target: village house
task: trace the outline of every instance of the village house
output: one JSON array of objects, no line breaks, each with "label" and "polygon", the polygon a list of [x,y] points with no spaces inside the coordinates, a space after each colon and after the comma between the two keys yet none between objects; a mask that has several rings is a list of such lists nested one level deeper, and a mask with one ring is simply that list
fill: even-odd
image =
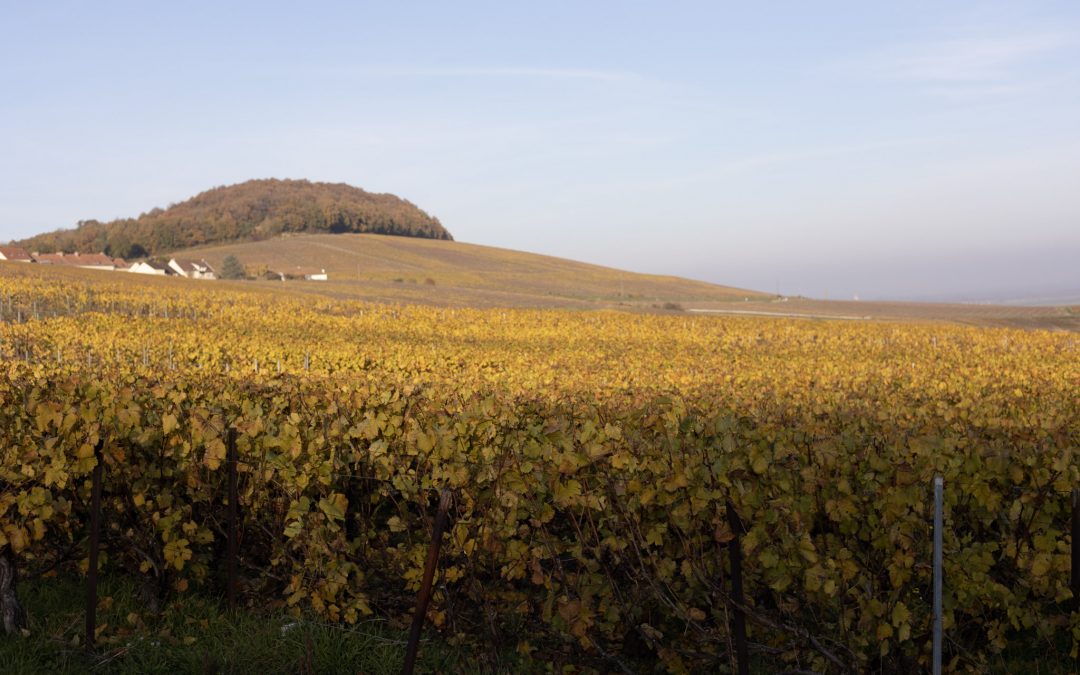
[{"label": "village house", "polygon": [[16,262],[33,262],[33,259],[27,251],[19,247],[9,246],[0,246],[0,260]]},{"label": "village house", "polygon": [[34,252],[32,256],[33,261],[39,264],[52,265],[64,265],[89,269],[112,271],[116,269],[113,259],[103,253],[86,254],[78,253],[67,254],[63,253],[40,253]]},{"label": "village house", "polygon": [[213,268],[204,260],[197,260],[172,258],[167,265],[178,275],[186,278],[201,279],[207,279],[211,280],[216,279],[216,274]]},{"label": "village house", "polygon": [[94,269],[111,271],[115,270],[115,265],[113,259],[103,253],[87,254],[82,254],[76,253],[66,256],[68,264],[87,269]]},{"label": "village house", "polygon": [[167,264],[154,261],[140,261],[133,264],[126,270],[131,273],[166,276],[174,273]]},{"label": "village house", "polygon": [[44,265],[55,264],[60,265],[67,264],[63,253],[43,253],[35,252],[31,254],[32,256],[33,262]]},{"label": "village house", "polygon": [[328,281],[328,276],[324,268],[320,268],[296,266],[292,268],[281,268],[268,270],[269,277],[275,280],[279,278],[283,281],[287,279],[297,280],[304,279],[302,280]]},{"label": "village house", "polygon": [[289,278],[320,281],[327,281],[328,277],[325,269],[319,268],[298,266],[283,272]]},{"label": "village house", "polygon": [[[33,262],[45,265],[61,265],[85,268],[161,276],[177,275],[186,278],[213,280],[218,278],[216,271],[205,259],[170,258],[168,262],[156,261],[142,261],[130,263],[121,258],[112,258],[103,253],[28,253],[22,248],[11,246],[0,246],[0,261],[12,261]],[[324,268],[296,266],[268,270],[264,266],[256,273],[256,277],[283,281],[292,280],[327,281],[329,276]]]}]

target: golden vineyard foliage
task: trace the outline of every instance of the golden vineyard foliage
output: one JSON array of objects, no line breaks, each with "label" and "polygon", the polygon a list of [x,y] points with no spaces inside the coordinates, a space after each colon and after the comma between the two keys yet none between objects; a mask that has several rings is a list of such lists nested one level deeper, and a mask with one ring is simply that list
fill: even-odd
[{"label": "golden vineyard foliage", "polygon": [[[221,582],[225,537],[227,428],[239,433],[242,586],[247,603],[314,610],[333,621],[353,622],[370,613],[404,617],[419,584],[439,488],[454,488],[454,506],[430,619],[454,640],[518,641],[522,652],[571,649],[583,662],[622,653],[655,653],[672,672],[712,669],[729,662],[728,545],[741,541],[752,638],[796,667],[825,671],[845,666],[903,672],[927,669],[930,650],[931,478],[945,479],[945,624],[949,669],[976,671],[1011,641],[1077,649],[1080,615],[1070,611],[1069,491],[1080,484],[1080,362],[1076,335],[923,324],[854,323],[546,311],[396,307],[238,292],[200,284],[155,284],[153,293],[127,279],[80,281],[4,270],[0,282],[0,539],[25,567],[36,567],[84,544],[95,447],[101,442],[104,474],[105,567],[147,575],[173,594]],[[728,525],[729,502],[748,527],[740,541]]]}]

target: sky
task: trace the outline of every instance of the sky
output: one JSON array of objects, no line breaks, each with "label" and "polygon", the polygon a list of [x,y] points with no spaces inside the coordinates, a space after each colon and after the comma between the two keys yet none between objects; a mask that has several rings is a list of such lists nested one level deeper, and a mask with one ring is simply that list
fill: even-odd
[{"label": "sky", "polygon": [[531,251],[642,272],[672,274],[763,291],[836,299],[1005,300],[1080,297],[1080,3],[1074,2],[547,2],[249,3],[41,2],[0,0],[0,242],[75,224],[80,220],[127,217],[183,200],[208,188],[266,177],[342,182],[404,197],[440,219],[459,241]]}]

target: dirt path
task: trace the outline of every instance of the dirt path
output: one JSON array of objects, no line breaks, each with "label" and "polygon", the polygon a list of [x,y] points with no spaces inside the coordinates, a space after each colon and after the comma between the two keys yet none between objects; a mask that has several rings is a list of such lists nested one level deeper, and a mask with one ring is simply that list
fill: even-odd
[{"label": "dirt path", "polygon": [[869,316],[862,316],[831,314],[820,314],[770,311],[710,309],[700,308],[691,308],[686,310],[687,312],[718,314],[739,315],[766,316],[823,319],[852,320],[871,320],[875,317]]},{"label": "dirt path", "polygon": [[831,301],[796,298],[775,301],[738,303],[738,309],[733,308],[732,303],[697,303],[688,313],[785,317],[792,318],[849,320],[896,320],[943,321],[976,325],[1080,332],[1080,307],[1046,307],[999,305],[852,301]]}]

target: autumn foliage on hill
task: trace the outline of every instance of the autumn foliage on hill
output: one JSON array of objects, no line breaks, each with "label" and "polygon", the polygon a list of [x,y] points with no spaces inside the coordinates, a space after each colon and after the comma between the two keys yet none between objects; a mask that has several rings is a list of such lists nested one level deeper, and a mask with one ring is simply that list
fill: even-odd
[{"label": "autumn foliage on hill", "polygon": [[41,252],[70,251],[102,251],[119,257],[139,257],[212,243],[267,239],[285,233],[371,233],[451,240],[452,236],[436,219],[408,201],[391,194],[370,193],[350,185],[311,182],[304,180],[262,179],[212,189],[165,209],[156,208],[135,218],[120,219],[105,223],[94,220],[81,221],[76,229],[50,232],[18,242],[22,246]]}]

